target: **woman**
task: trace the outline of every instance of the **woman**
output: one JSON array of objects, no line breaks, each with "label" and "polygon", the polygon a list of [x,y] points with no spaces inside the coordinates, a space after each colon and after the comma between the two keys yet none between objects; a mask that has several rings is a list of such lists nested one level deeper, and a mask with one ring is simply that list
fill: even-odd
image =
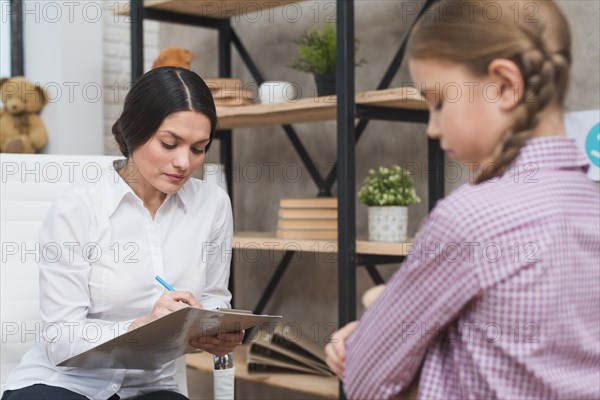
[{"label": "woman", "polygon": [[[39,233],[40,247],[48,250],[39,264],[41,316],[46,335],[24,357],[8,378],[3,400],[40,399],[52,400],[107,399],[184,399],[174,380],[174,361],[156,370],[95,369],[59,368],[56,364],[127,331],[146,324],[183,307],[229,307],[231,295],[227,289],[232,239],[232,218],[230,201],[226,193],[218,187],[190,178],[202,164],[216,128],[216,111],[210,90],[198,75],[186,69],[163,67],[152,70],[136,81],[126,98],[123,113],[113,127],[113,133],[126,160],[115,162],[114,169],[106,169],[101,179],[75,185],[51,207]],[[190,345],[217,355],[227,354],[242,342],[241,332],[191,340]],[[153,278],[158,274],[179,291],[165,291]]]}]

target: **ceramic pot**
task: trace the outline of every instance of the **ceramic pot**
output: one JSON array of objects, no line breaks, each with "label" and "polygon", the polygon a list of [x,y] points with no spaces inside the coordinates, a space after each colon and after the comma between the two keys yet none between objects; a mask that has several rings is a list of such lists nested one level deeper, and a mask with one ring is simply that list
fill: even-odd
[{"label": "ceramic pot", "polygon": [[370,241],[389,242],[406,242],[407,234],[408,211],[407,207],[397,206],[383,206],[381,207],[368,207],[368,229]]},{"label": "ceramic pot", "polygon": [[324,74],[315,74],[315,80],[317,88],[317,92],[318,96],[327,96],[336,94],[336,80],[335,73],[328,73]]}]

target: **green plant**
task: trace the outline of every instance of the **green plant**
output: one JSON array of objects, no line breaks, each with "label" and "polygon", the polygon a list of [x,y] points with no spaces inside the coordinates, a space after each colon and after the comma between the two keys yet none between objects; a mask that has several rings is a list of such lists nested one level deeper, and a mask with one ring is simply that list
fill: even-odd
[{"label": "green plant", "polygon": [[[317,74],[335,73],[336,69],[336,31],[332,24],[325,24],[322,29],[316,28],[307,29],[303,33],[294,43],[298,46],[298,55],[292,58],[292,63],[288,66],[299,71]],[[361,59],[356,64],[357,67],[366,63],[366,59]],[[355,51],[358,51],[358,40],[355,41]]]},{"label": "green plant", "polygon": [[395,164],[392,168],[379,167],[378,171],[370,170],[368,176],[364,179],[365,184],[358,193],[360,203],[369,206],[407,206],[414,203],[419,203],[420,199],[416,193],[413,180],[408,171]]}]

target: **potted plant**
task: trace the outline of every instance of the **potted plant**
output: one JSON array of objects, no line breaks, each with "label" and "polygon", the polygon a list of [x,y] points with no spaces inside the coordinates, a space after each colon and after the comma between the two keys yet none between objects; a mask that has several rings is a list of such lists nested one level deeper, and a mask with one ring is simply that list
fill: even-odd
[{"label": "potted plant", "polygon": [[[335,77],[336,67],[336,32],[334,27],[330,24],[325,24],[322,29],[316,28],[306,29],[301,36],[294,42],[298,47],[298,55],[292,58],[292,63],[289,67],[302,72],[314,73],[318,96],[334,95],[336,91],[336,81]],[[364,64],[367,60],[361,59],[354,65],[359,66]],[[358,51],[358,40],[355,40],[355,51]]]},{"label": "potted plant", "polygon": [[364,185],[358,193],[360,203],[368,205],[368,228],[370,241],[397,242],[404,242],[407,237],[407,227],[408,217],[407,206],[414,203],[419,203],[420,199],[416,193],[413,180],[408,171],[395,164],[392,168],[381,167],[376,171],[370,169],[369,174],[365,179]]}]

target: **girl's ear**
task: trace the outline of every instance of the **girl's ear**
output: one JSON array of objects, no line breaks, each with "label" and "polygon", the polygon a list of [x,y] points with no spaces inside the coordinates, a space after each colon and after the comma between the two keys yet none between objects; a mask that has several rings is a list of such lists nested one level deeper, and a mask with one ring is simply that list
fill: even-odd
[{"label": "girl's ear", "polygon": [[497,84],[499,88],[499,99],[498,103],[503,111],[512,111],[521,101],[524,95],[524,80],[520,69],[515,62],[507,59],[495,59],[489,64],[488,69],[489,78]]}]

